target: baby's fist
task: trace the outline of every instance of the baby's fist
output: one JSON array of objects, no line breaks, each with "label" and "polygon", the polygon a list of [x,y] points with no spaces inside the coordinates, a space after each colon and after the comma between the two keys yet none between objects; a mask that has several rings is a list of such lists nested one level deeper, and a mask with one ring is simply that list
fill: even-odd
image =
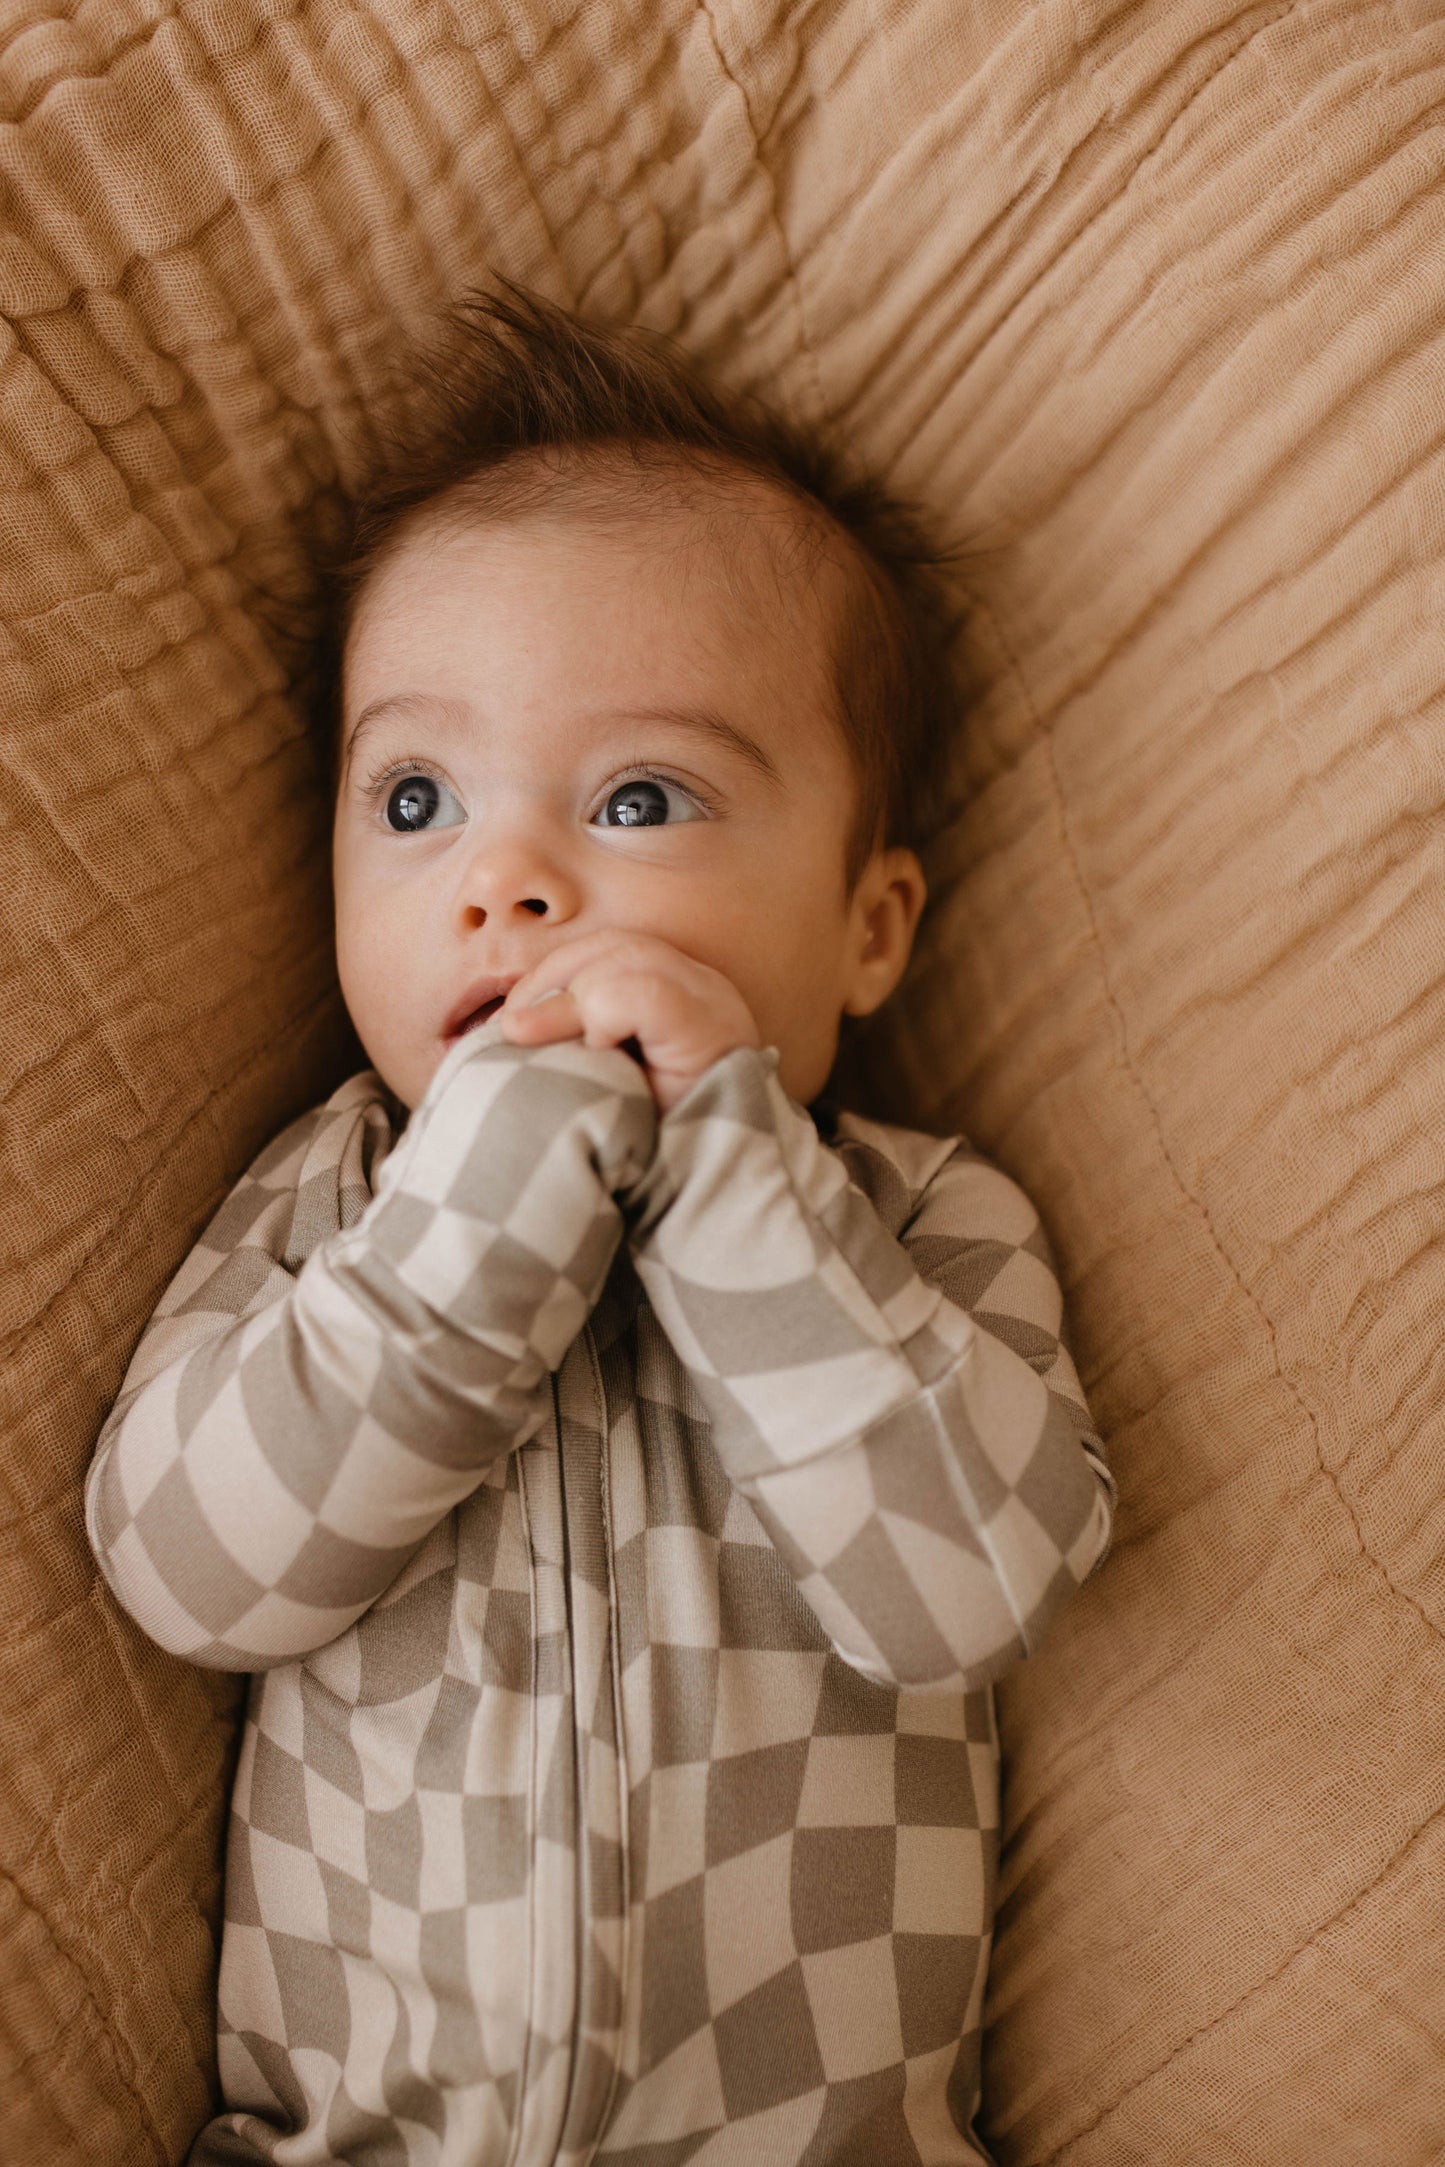
[{"label": "baby's fist", "polygon": [[589,1046],[617,1046],[634,1041],[659,1111],[668,1112],[715,1061],[738,1046],[761,1046],[761,1037],[749,1007],[724,973],[691,957],[656,935],[604,930],[561,944],[512,988],[498,1017],[505,1037],[512,1043],[532,1046],[580,1036]]}]

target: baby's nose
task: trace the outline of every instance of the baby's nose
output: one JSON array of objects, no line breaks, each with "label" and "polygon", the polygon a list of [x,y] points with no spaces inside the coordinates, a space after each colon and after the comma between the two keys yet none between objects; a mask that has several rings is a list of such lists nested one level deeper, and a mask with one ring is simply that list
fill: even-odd
[{"label": "baby's nose", "polygon": [[[474,902],[469,902],[464,906],[463,915],[464,921],[471,930],[478,930],[491,918],[500,915],[495,906],[490,907]],[[541,917],[549,915],[551,907],[545,897],[534,896],[520,899],[511,907],[515,910]]]},{"label": "baby's nose", "polygon": [[564,852],[544,847],[542,838],[515,836],[480,840],[464,871],[459,898],[463,929],[471,931],[490,923],[495,931],[524,917],[556,921],[574,915],[578,902],[575,883],[564,862]]}]

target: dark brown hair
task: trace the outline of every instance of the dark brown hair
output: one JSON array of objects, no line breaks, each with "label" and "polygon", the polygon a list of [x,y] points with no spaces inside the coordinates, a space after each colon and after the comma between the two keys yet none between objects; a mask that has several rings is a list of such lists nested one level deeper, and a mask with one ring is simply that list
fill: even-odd
[{"label": "dark brown hair", "polygon": [[641,329],[598,327],[501,278],[451,307],[439,346],[412,363],[412,389],[377,468],[350,506],[346,530],[326,572],[325,686],[333,763],[339,753],[340,689],[346,640],[360,595],[418,513],[444,503],[461,515],[502,516],[534,508],[562,489],[601,511],[618,498],[618,458],[650,471],[691,469],[714,486],[748,476],[773,486],[799,510],[801,540],[842,563],[848,603],[834,612],[833,665],[838,720],[858,777],[858,807],[844,857],[849,893],[877,844],[921,844],[940,807],[943,760],[957,703],[949,662],[957,626],[945,573],[959,558],[939,545],[916,510],[749,396],[723,393],[673,343]]}]

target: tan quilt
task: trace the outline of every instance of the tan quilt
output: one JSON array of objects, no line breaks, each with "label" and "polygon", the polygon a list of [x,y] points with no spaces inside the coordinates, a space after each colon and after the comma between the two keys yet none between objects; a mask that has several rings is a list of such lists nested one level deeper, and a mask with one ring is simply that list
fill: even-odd
[{"label": "tan quilt", "polygon": [[235,1683],[163,1657],[110,1601],[84,1542],[79,1489],[95,1435],[153,1300],[227,1184],[282,1122],[355,1065],[329,966],[324,798],[281,629],[434,306],[496,267],[601,316],[645,320],[837,434],[948,517],[970,546],[974,692],[926,946],[853,1078],[878,1113],[968,1132],[1037,1198],[1064,1260],[1082,1371],[1122,1492],[1114,1554],[999,1697],[1007,1764],[1002,1899],[986,2019],[984,2131],[1006,2167],[1422,2167],[1445,2156],[1445,1431],[1443,890],[1445,5],[1428,0],[314,0],[4,0],[0,12],[0,1031],[5,1423],[0,1500],[0,2156],[35,2167],[175,2162],[209,2111],[221,1817],[236,1733]]}]

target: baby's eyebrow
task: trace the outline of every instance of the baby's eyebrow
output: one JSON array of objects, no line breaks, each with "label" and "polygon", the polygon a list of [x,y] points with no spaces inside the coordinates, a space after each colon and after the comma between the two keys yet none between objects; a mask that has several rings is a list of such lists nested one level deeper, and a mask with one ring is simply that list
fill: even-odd
[{"label": "baby's eyebrow", "polygon": [[656,724],[685,730],[725,746],[744,759],[775,786],[781,786],[782,778],[775,764],[764,748],[744,730],[710,708],[668,707],[642,709],[626,707],[594,714],[593,720],[621,724]]},{"label": "baby's eyebrow", "polygon": [[[709,707],[676,707],[640,708],[628,706],[593,712],[588,719],[595,723],[614,725],[654,724],[684,730],[725,746],[755,768],[772,786],[781,787],[782,777],[767,751],[749,734]],[[387,713],[425,708],[443,711],[449,721],[460,719],[457,703],[439,700],[428,694],[406,693],[385,696],[368,704],[358,717],[345,747],[344,769],[348,769],[360,741],[368,727]]]},{"label": "baby's eyebrow", "polygon": [[371,702],[360,712],[345,744],[342,765],[343,779],[348,772],[359,743],[370,726],[392,712],[404,713],[425,710],[453,723],[459,723],[465,719],[460,703],[422,692],[404,692],[381,697]]}]

